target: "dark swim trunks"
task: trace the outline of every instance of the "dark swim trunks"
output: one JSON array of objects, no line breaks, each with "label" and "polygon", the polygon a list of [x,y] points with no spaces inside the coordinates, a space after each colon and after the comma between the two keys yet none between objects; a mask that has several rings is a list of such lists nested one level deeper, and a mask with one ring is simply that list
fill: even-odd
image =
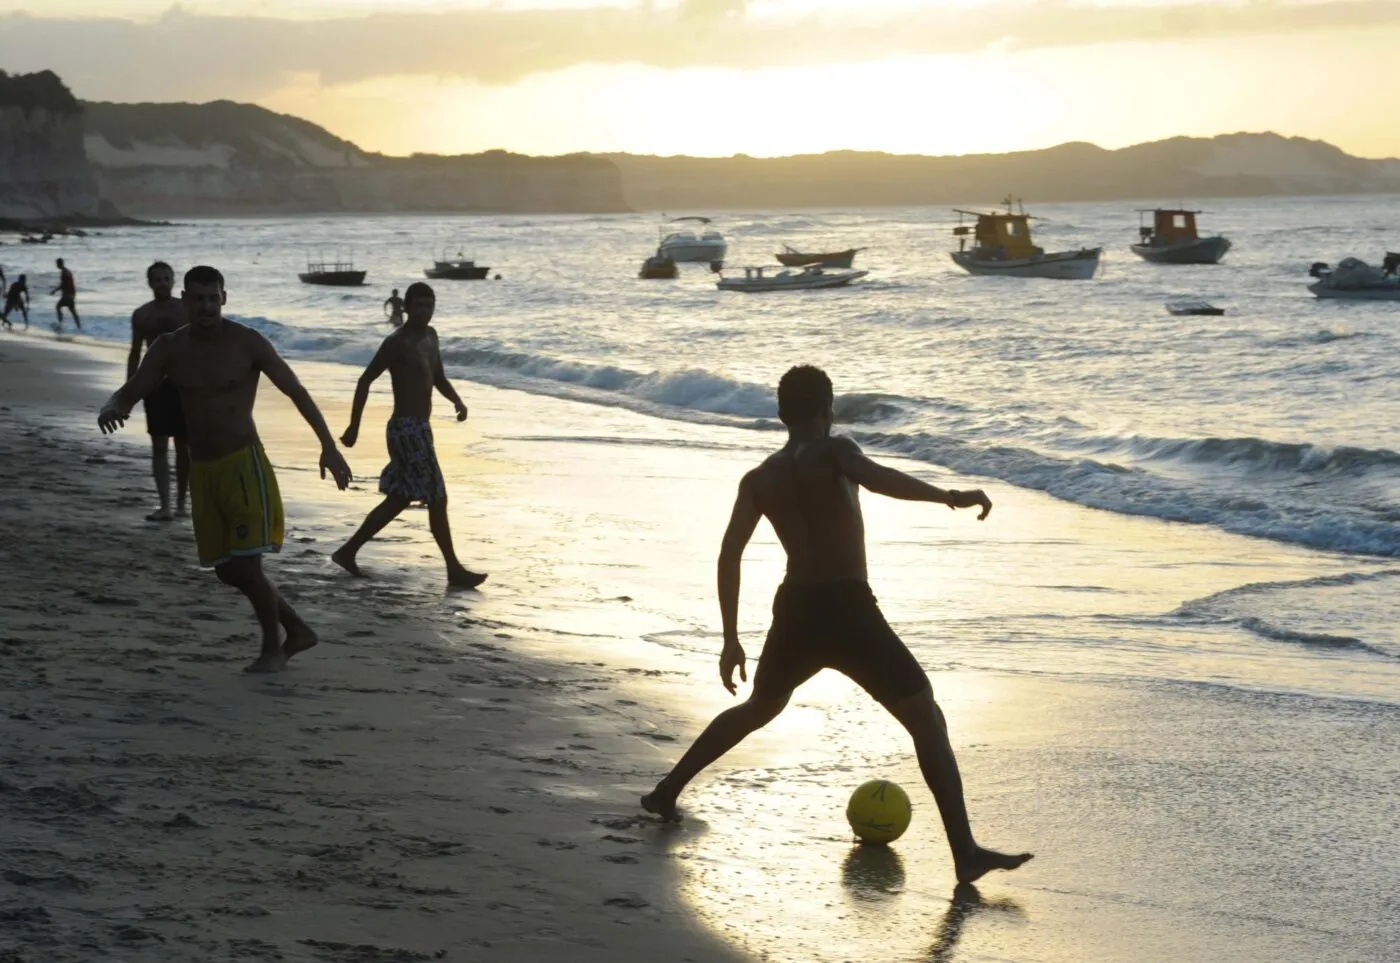
[{"label": "dark swim trunks", "polygon": [[922,668],[884,618],[867,583],[861,579],[819,583],[783,583],[774,597],[772,622],[754,679],[754,694],[789,693],[824,668],[833,668],[849,677],[885,706],[923,691],[930,685]]},{"label": "dark swim trunks", "polygon": [[148,435],[184,439],[187,435],[182,406],[178,390],[171,380],[165,379],[143,402],[146,418]]},{"label": "dark swim trunks", "polygon": [[436,456],[432,430],[427,418],[397,417],[389,420],[385,431],[390,463],[381,473],[379,487],[381,494],[401,497],[411,502],[423,502],[430,505],[446,500],[445,482]]}]

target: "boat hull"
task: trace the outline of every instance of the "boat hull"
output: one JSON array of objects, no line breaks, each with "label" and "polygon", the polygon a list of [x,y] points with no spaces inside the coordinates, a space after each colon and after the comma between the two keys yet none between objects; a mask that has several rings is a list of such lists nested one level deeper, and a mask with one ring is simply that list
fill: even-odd
[{"label": "boat hull", "polygon": [[1223,236],[1218,236],[1191,240],[1170,245],[1155,246],[1148,244],[1132,244],[1131,251],[1150,263],[1172,264],[1188,264],[1205,265],[1219,263],[1231,246],[1231,242]]},{"label": "boat hull", "polygon": [[638,276],[642,279],[674,279],[678,277],[679,271],[674,261],[664,258],[648,258],[643,264]]},{"label": "boat hull", "polygon": [[1308,290],[1321,299],[1360,300],[1400,301],[1400,285],[1372,288],[1340,289],[1328,286],[1319,281],[1308,285]]},{"label": "boat hull", "polygon": [[858,279],[867,275],[868,271],[850,271],[839,275],[829,275],[752,278],[722,278],[717,283],[718,289],[754,293],[761,293],[775,291],[787,291],[828,289],[845,286]]},{"label": "boat hull", "polygon": [[298,277],[303,283],[326,286],[360,286],[364,284],[368,271],[337,271],[335,272],[309,272],[299,273]]},{"label": "boat hull", "polygon": [[490,268],[482,266],[451,268],[430,268],[424,270],[424,274],[428,279],[445,280],[482,280],[487,278]]},{"label": "boat hull", "polygon": [[667,244],[663,243],[660,251],[674,262],[701,263],[722,262],[727,254],[727,242],[690,241]]},{"label": "boat hull", "polygon": [[1102,248],[1097,248],[1071,252],[1053,253],[1031,258],[1019,258],[998,260],[978,258],[967,252],[952,252],[951,256],[954,262],[970,273],[975,275],[1076,280],[1092,279],[1097,271]]},{"label": "boat hull", "polygon": [[781,252],[775,255],[777,260],[782,264],[789,267],[815,265],[825,267],[847,269],[851,268],[855,257],[859,249],[849,249],[841,252],[821,253]]}]

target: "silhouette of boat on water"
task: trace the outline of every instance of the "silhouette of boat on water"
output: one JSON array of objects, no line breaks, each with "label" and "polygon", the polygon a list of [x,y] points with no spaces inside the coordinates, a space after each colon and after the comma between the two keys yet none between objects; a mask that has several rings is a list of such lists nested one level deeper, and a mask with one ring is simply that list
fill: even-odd
[{"label": "silhouette of boat on water", "polygon": [[[978,275],[1088,280],[1097,272],[1102,248],[1085,248],[1075,251],[1048,253],[1034,244],[1029,223],[1033,218],[1021,209],[1013,210],[1011,197],[1004,200],[1008,210],[991,212],[956,209],[960,221],[952,232],[959,240],[959,250],[951,253],[952,260],[971,274]],[[963,217],[975,218],[974,224],[963,224]],[[969,249],[966,242],[970,235],[974,245]]]},{"label": "silhouette of boat on water", "polygon": [[865,248],[852,248],[837,252],[809,253],[799,251],[785,244],[783,251],[775,255],[777,260],[785,266],[794,267],[813,265],[824,267],[848,269],[852,267],[854,256]]},{"label": "silhouette of boat on water", "polygon": [[299,279],[304,283],[316,285],[345,287],[364,285],[368,271],[355,269],[351,259],[329,261],[308,259],[306,270],[298,274]]},{"label": "silhouette of boat on water", "polygon": [[434,261],[433,267],[424,270],[425,276],[430,279],[441,280],[480,280],[488,278],[490,266],[477,266],[473,260],[465,259],[460,250],[455,258],[443,257]]},{"label": "silhouette of boat on water", "polygon": [[1130,246],[1134,253],[1151,263],[1176,264],[1217,264],[1231,247],[1231,242],[1223,236],[1199,237],[1195,218],[1202,211],[1157,208],[1139,210],[1140,220],[1147,214],[1153,214],[1153,225],[1140,224],[1139,232],[1140,242]]}]

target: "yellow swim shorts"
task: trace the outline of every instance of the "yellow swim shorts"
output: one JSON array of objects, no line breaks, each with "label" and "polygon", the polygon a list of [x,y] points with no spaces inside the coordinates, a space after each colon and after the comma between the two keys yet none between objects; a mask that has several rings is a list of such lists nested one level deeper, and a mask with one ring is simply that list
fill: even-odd
[{"label": "yellow swim shorts", "polygon": [[284,513],[276,480],[261,444],[255,444],[218,459],[206,461],[193,460],[190,467],[190,488],[193,524],[200,564],[206,567],[214,567],[236,558],[280,551],[284,538]]}]

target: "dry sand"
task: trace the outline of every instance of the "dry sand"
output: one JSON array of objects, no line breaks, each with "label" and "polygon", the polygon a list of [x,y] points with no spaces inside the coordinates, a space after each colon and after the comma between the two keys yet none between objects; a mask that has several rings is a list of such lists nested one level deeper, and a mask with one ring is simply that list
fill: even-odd
[{"label": "dry sand", "polygon": [[[245,600],[197,568],[188,527],[141,522],[153,499],[146,442],[139,415],[115,441],[98,435],[93,412],[120,376],[120,352],[6,336],[0,349],[0,699],[0,962],[107,960],[326,960],[383,963],[423,960],[727,960],[740,958],[699,925],[679,896],[673,838],[658,826],[638,824],[634,798],[656,776],[657,760],[636,736],[650,729],[621,672],[595,663],[544,664],[513,651],[510,634],[472,620],[472,594],[433,599],[349,582],[326,561],[333,544],[297,532],[298,491],[320,483],[313,472],[281,472],[290,528],[287,547],[268,569],[324,640],[279,677],[249,677],[239,671],[256,649],[255,625]],[[260,404],[264,435],[292,429],[272,424]],[[468,645],[443,643],[447,628]]]}]

